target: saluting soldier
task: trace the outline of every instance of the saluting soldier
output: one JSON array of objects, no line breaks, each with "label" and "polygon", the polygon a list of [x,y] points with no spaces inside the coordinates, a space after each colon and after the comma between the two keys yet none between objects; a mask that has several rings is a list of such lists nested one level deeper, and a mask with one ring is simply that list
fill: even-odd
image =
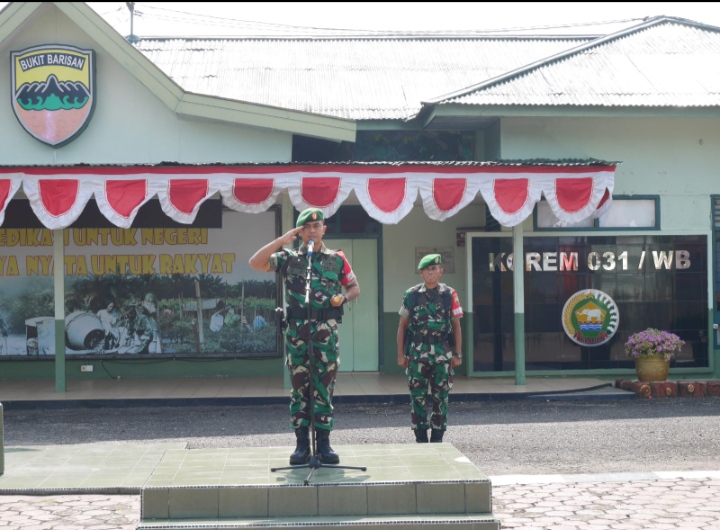
[{"label": "saluting soldier", "polygon": [[[332,397],[339,361],[338,323],[343,313],[343,305],[357,297],[360,292],[359,284],[348,261],[342,252],[331,250],[321,241],[326,230],[322,209],[310,208],[300,213],[295,228],[261,248],[248,261],[254,270],[279,272],[285,281],[287,307],[285,337],[287,359],[286,363],[290,371],[292,389],[290,406],[291,422],[297,441],[296,449],[290,456],[290,465],[306,464],[311,456],[310,446],[309,375],[308,342],[312,337],[313,353],[314,414],[318,457],[322,463],[339,464],[339,457],[330,446],[329,436],[334,426]],[[308,243],[314,241],[311,269],[310,323],[305,301],[308,260]],[[280,247],[292,244],[299,236],[303,244],[297,249],[284,249]]]},{"label": "saluting soldier", "polygon": [[[428,443],[427,429],[431,427],[430,442],[437,443],[442,442],[447,420],[449,393],[452,387],[454,369],[462,363],[462,341],[460,320],[464,314],[456,291],[439,281],[443,273],[441,254],[431,254],[423,257],[417,265],[424,281],[405,291],[399,313],[400,319],[397,335],[397,351],[398,365],[405,368],[411,397],[411,425],[418,443]],[[432,415],[429,423],[426,405],[428,388],[432,397]]]}]

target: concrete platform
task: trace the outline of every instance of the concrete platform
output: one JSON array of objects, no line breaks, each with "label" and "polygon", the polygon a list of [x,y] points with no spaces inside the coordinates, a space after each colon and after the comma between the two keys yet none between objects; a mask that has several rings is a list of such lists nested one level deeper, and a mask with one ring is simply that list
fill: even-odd
[{"label": "concrete platform", "polygon": [[212,449],[187,450],[180,444],[95,443],[81,445],[8,448],[6,473],[0,477],[0,495],[141,494],[141,513],[139,529],[212,528],[262,528],[292,525],[298,526],[342,528],[373,525],[389,528],[423,527],[486,530],[499,529],[499,522],[492,516],[492,486],[490,480],[451,444],[338,445],[334,448],[341,456],[340,465],[367,468],[363,470],[323,467],[312,472],[305,467],[272,471],[273,468],[287,466],[291,447]]},{"label": "concrete platform", "polygon": [[293,526],[335,528],[366,526],[393,528],[415,526],[446,528],[499,529],[499,523],[492,515],[491,481],[451,444],[337,445],[336,450],[341,456],[340,466],[350,466],[356,469],[324,467],[315,470],[300,466],[288,469],[288,448],[269,448],[168,451],[142,489],[140,529],[221,528],[260,528]]},{"label": "concrete platform", "polygon": [[[212,449],[186,449],[183,443],[147,443],[111,442],[75,445],[6,447],[6,473],[0,477],[0,494],[94,493],[140,493],[142,487],[160,489],[192,487],[302,485],[308,473],[304,469],[270,472],[271,467],[287,466],[292,447]],[[367,471],[322,468],[316,471],[314,482],[340,484],[391,482],[411,483],[428,479],[447,481],[471,481],[488,482],[488,478],[451,444],[332,445],[341,456],[341,465],[367,467]]]},{"label": "concrete platform", "polygon": [[5,473],[0,476],[0,495],[94,494],[138,494],[153,472],[168,451],[184,449],[185,443],[166,444],[151,444],[111,442],[74,445],[58,445],[5,447]]},{"label": "concrete platform", "polygon": [[[219,503],[233,497],[227,508],[233,515],[259,516],[320,515],[373,515],[381,514],[490,512],[490,480],[450,443],[435,444],[339,445],[334,448],[341,456],[340,466],[366,467],[365,470],[322,467],[313,473],[306,488],[304,483],[310,471],[305,467],[271,470],[288,465],[288,448],[209,449],[201,450],[168,450],[143,487],[143,515],[158,517],[195,513],[189,503],[201,493],[209,502],[211,513],[201,513],[200,517],[217,516]],[[296,494],[303,498],[294,502]]]}]

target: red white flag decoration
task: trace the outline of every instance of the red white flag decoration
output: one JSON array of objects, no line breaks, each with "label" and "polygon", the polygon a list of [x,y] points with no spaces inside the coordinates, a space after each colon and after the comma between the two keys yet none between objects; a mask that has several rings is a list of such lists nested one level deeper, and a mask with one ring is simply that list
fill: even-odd
[{"label": "red white flag decoration", "polygon": [[572,223],[604,213],[610,207],[614,182],[615,164],[595,163],[519,164],[497,162],[473,163],[368,163],[301,165],[289,164],[117,166],[70,166],[0,167],[0,223],[4,220],[5,207],[22,185],[36,215],[48,229],[63,229],[75,221],[93,196],[102,214],[117,227],[130,228],[140,206],[157,196],[164,212],[175,221],[188,224],[193,222],[201,203],[219,193],[225,206],[234,210],[252,213],[263,212],[273,205],[281,192],[286,191],[298,211],[311,206],[321,208],[328,217],[333,215],[352,191],[370,216],[385,224],[396,224],[410,212],[419,195],[426,213],[431,219],[442,221],[454,215],[481,194],[491,214],[504,226],[515,226],[531,215],[535,204],[544,196],[554,213],[562,221]]},{"label": "red white flag decoration", "polygon": [[22,179],[19,177],[15,177],[11,178],[4,178],[0,179],[0,227],[4,221],[5,215],[5,210],[9,201],[13,197],[20,187],[22,183]]}]

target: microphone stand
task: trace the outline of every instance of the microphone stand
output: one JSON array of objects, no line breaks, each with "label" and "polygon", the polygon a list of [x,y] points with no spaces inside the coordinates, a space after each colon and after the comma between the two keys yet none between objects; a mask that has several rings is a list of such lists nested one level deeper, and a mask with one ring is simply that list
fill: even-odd
[{"label": "microphone stand", "polygon": [[366,471],[367,467],[358,467],[344,466],[332,464],[324,464],[318,459],[315,432],[315,412],[314,408],[315,400],[314,396],[315,388],[314,381],[315,371],[313,345],[313,325],[311,307],[310,303],[312,290],[311,284],[312,272],[312,257],[314,246],[314,240],[310,239],[308,243],[308,250],[307,254],[308,258],[306,282],[306,294],[305,298],[306,310],[306,318],[308,325],[308,352],[309,402],[310,422],[311,444],[311,455],[310,460],[307,464],[294,465],[270,469],[271,472],[290,469],[309,468],[310,472],[304,481],[304,485],[308,485],[311,478],[315,471],[320,468],[350,469]]}]

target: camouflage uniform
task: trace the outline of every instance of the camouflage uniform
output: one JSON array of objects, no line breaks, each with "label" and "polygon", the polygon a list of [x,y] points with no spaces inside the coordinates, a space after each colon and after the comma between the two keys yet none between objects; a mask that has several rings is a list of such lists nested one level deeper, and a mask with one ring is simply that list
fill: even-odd
[{"label": "camouflage uniform", "polygon": [[[284,249],[272,254],[270,259],[271,269],[280,272],[285,277],[287,312],[302,311],[303,318],[288,315],[285,333],[287,358],[286,363],[290,372],[292,387],[290,409],[293,429],[310,426],[309,407],[309,384],[308,341],[311,334],[313,341],[315,428],[331,431],[333,427],[333,415],[332,396],[339,363],[338,319],[314,314],[312,329],[305,317],[307,310],[305,302],[307,269],[307,247],[292,250]],[[347,285],[356,277],[342,252],[330,250],[323,243],[321,248],[313,253],[311,280],[311,294],[310,305],[312,310],[340,310],[331,306],[330,297],[342,293],[342,286]]]},{"label": "camouflage uniform", "polygon": [[145,315],[138,311],[134,319],[128,319],[126,324],[127,336],[133,339],[137,336],[139,343],[132,348],[129,353],[149,353],[149,346],[153,339],[154,335],[150,322]]},{"label": "camouflage uniform", "polygon": [[[449,393],[452,387],[454,372],[450,366],[452,350],[447,338],[452,334],[451,318],[461,318],[462,312],[456,290],[440,282],[436,288],[428,290],[423,282],[405,291],[399,315],[409,319],[408,332],[409,341],[406,345],[409,362],[406,372],[411,398],[411,425],[413,429],[426,430],[431,427],[435,429],[446,430],[446,423]],[[427,418],[426,400],[429,387],[431,392],[433,412],[430,425]],[[443,296],[449,296],[451,303],[446,305],[443,301]]]}]

